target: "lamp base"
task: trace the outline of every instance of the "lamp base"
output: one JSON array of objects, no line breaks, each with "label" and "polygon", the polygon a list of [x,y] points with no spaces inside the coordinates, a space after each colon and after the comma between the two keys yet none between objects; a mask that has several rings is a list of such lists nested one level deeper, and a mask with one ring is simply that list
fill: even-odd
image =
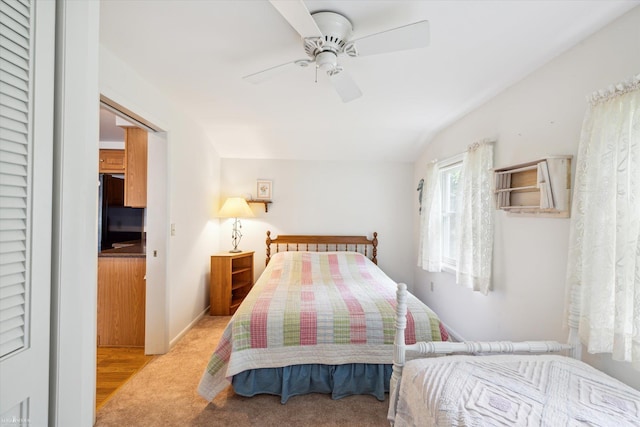
[{"label": "lamp base", "polygon": [[239,249],[238,249],[233,249],[228,251],[231,253],[239,253],[243,251]]}]

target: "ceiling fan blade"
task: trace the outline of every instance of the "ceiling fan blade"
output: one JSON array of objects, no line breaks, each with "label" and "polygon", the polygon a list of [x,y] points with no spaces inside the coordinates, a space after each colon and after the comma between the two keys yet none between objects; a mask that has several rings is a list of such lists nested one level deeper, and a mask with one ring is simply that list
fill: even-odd
[{"label": "ceiling fan blade", "polygon": [[357,85],[350,75],[344,70],[333,74],[329,74],[329,79],[332,84],[344,103],[349,102],[362,96],[362,92]]},{"label": "ceiling fan blade", "polygon": [[302,0],[270,0],[270,2],[289,23],[303,38],[316,37],[324,37]]},{"label": "ceiling fan blade", "polygon": [[252,83],[257,84],[267,80],[280,73],[284,71],[294,65],[300,67],[305,67],[314,62],[308,59],[302,59],[274,66],[258,72],[242,77],[243,79]]},{"label": "ceiling fan blade", "polygon": [[356,48],[357,56],[361,56],[372,55],[410,49],[425,47],[429,44],[429,22],[425,20],[410,24],[360,38],[352,41]]}]

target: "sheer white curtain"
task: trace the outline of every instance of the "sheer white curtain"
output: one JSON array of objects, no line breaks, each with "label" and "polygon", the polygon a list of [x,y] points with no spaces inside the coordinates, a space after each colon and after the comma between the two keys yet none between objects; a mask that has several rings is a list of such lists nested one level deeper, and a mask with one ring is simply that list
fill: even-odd
[{"label": "sheer white curtain", "polygon": [[578,150],[567,269],[567,289],[576,289],[580,296],[576,302],[581,307],[570,309],[580,313],[579,336],[590,353],[612,353],[613,359],[633,362],[640,367],[640,74],[632,80],[593,94],[584,119]]},{"label": "sheer white curtain", "polygon": [[484,140],[470,145],[464,156],[461,173],[460,184],[462,193],[460,198],[459,221],[457,229],[458,235],[458,248],[456,282],[468,287],[485,295],[489,293],[491,282],[493,243],[493,195],[492,191],[493,167],[493,141]]},{"label": "sheer white curtain", "polygon": [[436,162],[431,162],[427,167],[425,181],[423,187],[420,223],[418,265],[425,270],[432,272],[441,271],[442,255],[442,237],[441,186],[439,180],[439,168]]}]

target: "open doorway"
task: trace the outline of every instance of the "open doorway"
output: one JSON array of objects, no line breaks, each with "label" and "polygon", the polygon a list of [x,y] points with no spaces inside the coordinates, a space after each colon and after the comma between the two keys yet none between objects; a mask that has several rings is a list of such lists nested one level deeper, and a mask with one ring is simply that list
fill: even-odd
[{"label": "open doorway", "polygon": [[166,139],[163,134],[134,116],[130,112],[103,101],[100,108],[100,133],[98,233],[97,324],[97,363],[96,408],[100,408],[116,390],[145,365],[156,354],[165,353],[168,348],[166,334],[166,265],[167,231]]}]

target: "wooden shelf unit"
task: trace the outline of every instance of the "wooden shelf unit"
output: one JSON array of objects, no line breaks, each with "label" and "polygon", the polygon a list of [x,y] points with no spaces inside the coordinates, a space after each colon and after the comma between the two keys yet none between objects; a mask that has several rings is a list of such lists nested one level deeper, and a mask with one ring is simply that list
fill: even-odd
[{"label": "wooden shelf unit", "polygon": [[253,285],[254,271],[253,251],[248,252],[232,253],[222,253],[211,256],[210,291],[210,315],[232,315],[237,309],[251,289]]},{"label": "wooden shelf unit", "polygon": [[568,155],[554,156],[494,170],[495,182],[496,208],[513,214],[550,217],[565,218],[570,217],[571,191],[571,164],[572,156]]}]

